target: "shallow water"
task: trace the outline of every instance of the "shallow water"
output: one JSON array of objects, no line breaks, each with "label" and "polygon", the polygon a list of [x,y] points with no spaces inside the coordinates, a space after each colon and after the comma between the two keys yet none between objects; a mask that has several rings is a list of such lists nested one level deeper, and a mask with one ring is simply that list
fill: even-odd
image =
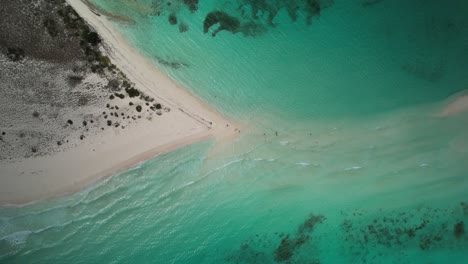
[{"label": "shallow water", "polygon": [[[417,1],[377,1],[371,6],[359,1],[337,0],[312,19],[312,25],[307,25],[303,12],[294,24],[283,9],[274,19],[275,27],[258,27],[254,37],[222,31],[215,37],[203,33],[203,21],[207,13],[216,8],[239,18],[241,13],[233,2],[202,1],[193,15],[186,7],[175,2],[158,16],[149,1],[95,0],[100,7],[111,12],[128,16],[137,22],[133,25],[116,24],[133,45],[179,82],[226,115],[248,123],[250,127],[234,142],[222,145],[206,142],[186,147],[153,159],[82,192],[71,196],[22,208],[0,208],[0,263],[15,263],[275,263],[466,263],[468,238],[464,230],[468,215],[468,182],[466,178],[468,147],[466,114],[444,119],[436,116],[444,99],[467,86],[468,31],[467,4],[463,1]],[[190,29],[183,33],[167,20],[171,12]],[[263,16],[256,24],[265,25],[267,20]]]}]

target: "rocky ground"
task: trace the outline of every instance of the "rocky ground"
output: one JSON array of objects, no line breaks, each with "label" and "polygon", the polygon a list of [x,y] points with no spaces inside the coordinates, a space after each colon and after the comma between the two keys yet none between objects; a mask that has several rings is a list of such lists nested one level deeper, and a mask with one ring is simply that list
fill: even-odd
[{"label": "rocky ground", "polygon": [[121,131],[141,120],[150,120],[171,110],[137,90],[121,71],[115,67],[107,56],[100,38],[77,14],[64,0],[2,0],[0,9],[0,161],[11,160],[52,154],[85,143],[87,138],[107,130]]}]

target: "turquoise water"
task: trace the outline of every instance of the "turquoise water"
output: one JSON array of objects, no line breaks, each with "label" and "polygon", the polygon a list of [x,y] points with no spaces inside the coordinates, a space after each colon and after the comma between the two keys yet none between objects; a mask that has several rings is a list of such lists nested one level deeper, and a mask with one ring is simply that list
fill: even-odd
[{"label": "turquoise water", "polygon": [[[205,142],[186,147],[153,159],[75,195],[26,207],[0,209],[0,263],[379,263],[466,263],[468,240],[465,225],[468,219],[467,172],[468,144],[466,114],[445,118],[436,115],[447,97],[466,88],[468,84],[468,20],[465,16],[468,6],[464,1],[421,1],[385,0],[368,6],[359,1],[334,0],[307,26],[305,13],[300,10],[297,21],[293,24],[283,8],[273,20],[275,27],[268,26],[267,14],[255,20],[255,37],[221,30],[215,37],[203,33],[203,21],[207,13],[216,8],[240,19],[242,24],[250,23],[247,11],[239,11],[237,2],[202,0],[194,14],[174,0],[170,7],[159,9],[158,1],[95,0],[101,8],[136,20],[133,25],[115,23],[119,29],[137,49],[179,82],[227,116],[248,123],[248,127],[235,142],[223,144]],[[179,27],[168,22],[171,13],[189,29],[179,33]]]}]

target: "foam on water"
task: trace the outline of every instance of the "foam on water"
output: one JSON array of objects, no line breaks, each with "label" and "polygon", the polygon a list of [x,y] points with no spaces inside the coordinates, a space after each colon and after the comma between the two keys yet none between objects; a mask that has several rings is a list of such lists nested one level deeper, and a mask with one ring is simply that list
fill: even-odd
[{"label": "foam on water", "polygon": [[[468,220],[467,137],[467,114],[446,118],[436,117],[442,103],[434,103],[467,86],[468,55],[467,4],[463,1],[352,1],[336,0],[307,26],[305,13],[299,13],[298,22],[292,23],[284,9],[274,19],[275,27],[268,27],[254,38],[222,31],[214,38],[202,31],[206,13],[218,9],[237,17],[239,11],[233,1],[200,1],[197,11],[192,13],[176,1],[158,17],[153,14],[161,1],[94,0],[101,8],[131,18],[136,24],[116,24],[133,45],[162,69],[189,89],[227,115],[246,122],[250,125],[235,142],[222,145],[206,142],[189,146],[153,159],[72,196],[25,207],[0,209],[0,262],[13,263],[331,263],[466,263],[468,241],[464,226]],[[166,20],[172,11],[190,29],[182,34]],[[257,21],[265,21],[266,14]]]}]

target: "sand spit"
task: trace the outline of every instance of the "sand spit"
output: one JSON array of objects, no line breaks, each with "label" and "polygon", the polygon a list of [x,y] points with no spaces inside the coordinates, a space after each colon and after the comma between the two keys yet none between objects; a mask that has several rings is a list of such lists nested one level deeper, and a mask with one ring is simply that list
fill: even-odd
[{"label": "sand spit", "polygon": [[[20,86],[31,87],[33,76],[25,75],[22,79],[12,78],[13,74],[2,74],[1,77],[11,81],[9,86],[0,87],[3,93],[10,94],[10,98],[21,98],[4,108],[9,109],[22,108],[12,119],[8,113],[0,116],[0,144],[9,145],[9,154],[0,160],[0,206],[16,206],[73,193],[87,186],[152,157],[191,143],[212,138],[218,140],[231,139],[238,134],[234,129],[239,126],[231,123],[169,78],[127,44],[123,38],[113,28],[108,18],[90,10],[82,1],[68,1],[69,5],[91,26],[91,33],[95,30],[103,43],[97,43],[88,49],[81,47],[88,58],[93,56],[93,63],[86,63],[79,59],[79,53],[70,55],[70,61],[62,62],[37,57],[28,57],[29,51],[23,47],[24,55],[19,65],[46,65],[45,70],[58,69],[49,84],[40,91],[31,88],[29,93],[40,94],[51,91],[46,87],[54,87],[52,95],[35,102],[25,100],[16,88]],[[6,69],[14,69],[16,61],[0,53],[0,63]],[[80,78],[77,84],[73,81],[65,83],[77,65],[81,65]],[[61,104],[57,104],[55,94],[59,94]],[[38,111],[31,109],[34,105],[43,107]],[[93,96],[74,96],[85,92]],[[37,133],[48,136],[33,136]],[[41,77],[41,71],[34,74]],[[35,99],[41,96],[30,96]],[[94,40],[92,33],[90,41]]]}]

